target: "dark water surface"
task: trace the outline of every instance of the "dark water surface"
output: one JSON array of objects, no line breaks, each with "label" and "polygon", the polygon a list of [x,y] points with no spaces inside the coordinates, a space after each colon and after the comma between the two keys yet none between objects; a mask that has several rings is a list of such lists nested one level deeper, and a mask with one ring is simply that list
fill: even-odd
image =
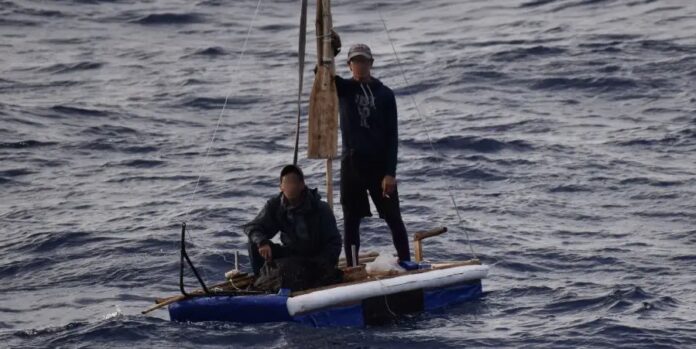
[{"label": "dark water surface", "polygon": [[[346,45],[362,40],[372,46],[376,56],[375,74],[396,91],[400,112],[400,159],[398,171],[404,216],[410,231],[447,224],[451,232],[425,244],[428,258],[444,260],[469,258],[464,231],[469,231],[477,254],[492,268],[483,299],[438,313],[426,314],[380,329],[312,329],[293,324],[259,325],[169,323],[166,311],[139,316],[155,297],[177,293],[178,223],[188,221],[192,231],[190,253],[211,283],[232,267],[233,251],[245,249],[240,228],[277,189],[277,173],[292,157],[295,106],[299,1],[262,1],[244,56],[240,56],[256,0],[146,1],[124,0],[1,0],[0,9],[0,347],[96,348],[169,347],[375,347],[696,348],[696,2],[689,0],[506,0],[360,1],[334,1],[334,22]],[[364,223],[363,244],[367,248],[392,250],[387,227],[375,218]],[[311,185],[323,186],[323,162],[301,159]],[[382,12],[410,83],[404,82],[379,18]],[[228,92],[230,98],[208,158],[204,156]],[[466,222],[459,224],[448,195],[450,186]],[[314,42],[310,39],[308,61],[314,62]],[[416,100],[426,120],[420,119],[410,97]],[[431,151],[427,129],[438,153]],[[311,62],[304,77],[311,82]],[[191,195],[201,174],[196,195]]]}]

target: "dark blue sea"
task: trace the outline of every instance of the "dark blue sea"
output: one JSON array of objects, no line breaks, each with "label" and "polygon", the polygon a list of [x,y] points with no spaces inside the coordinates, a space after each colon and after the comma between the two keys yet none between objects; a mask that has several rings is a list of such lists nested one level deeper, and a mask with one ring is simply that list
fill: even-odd
[{"label": "dark blue sea", "polygon": [[[299,0],[0,0],[0,347],[15,348],[314,348],[695,348],[696,338],[696,3],[692,0],[383,0],[333,0],[334,23],[346,46],[359,41],[371,46],[376,57],[374,73],[398,95],[400,144],[398,171],[403,215],[410,233],[443,225],[450,233],[425,241],[425,255],[432,260],[461,260],[471,257],[466,232],[477,256],[491,268],[482,299],[438,312],[409,317],[385,327],[316,329],[294,324],[247,325],[216,323],[169,323],[166,310],[140,315],[156,298],[178,294],[179,223],[186,221],[190,227],[189,253],[208,282],[217,283],[233,265],[234,251],[241,251],[241,268],[249,268],[241,225],[251,219],[277,188],[279,168],[292,161],[297,95]],[[394,251],[385,223],[374,217],[363,222],[363,250]],[[309,183],[324,193],[324,161],[306,159],[306,126],[302,128],[300,159]],[[305,120],[314,63],[314,1],[310,1],[303,109]],[[349,77],[344,51],[338,58],[338,73]],[[188,288],[197,286],[188,273]]]}]

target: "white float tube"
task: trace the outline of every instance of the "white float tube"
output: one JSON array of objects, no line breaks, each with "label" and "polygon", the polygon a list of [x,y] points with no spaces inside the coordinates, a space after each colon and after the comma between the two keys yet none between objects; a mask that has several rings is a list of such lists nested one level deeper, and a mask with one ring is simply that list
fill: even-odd
[{"label": "white float tube", "polygon": [[488,266],[482,265],[468,265],[463,266],[434,270],[421,273],[410,274],[379,280],[315,291],[310,293],[288,298],[287,303],[288,312],[292,316],[332,306],[359,301],[367,298],[420,289],[424,289],[447,286],[467,281],[482,279],[486,277],[488,272]]}]

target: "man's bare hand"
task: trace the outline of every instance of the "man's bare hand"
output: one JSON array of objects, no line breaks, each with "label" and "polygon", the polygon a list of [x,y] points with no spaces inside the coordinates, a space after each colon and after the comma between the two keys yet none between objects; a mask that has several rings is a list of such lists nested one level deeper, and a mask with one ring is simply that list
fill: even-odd
[{"label": "man's bare hand", "polygon": [[396,188],[396,181],[395,177],[389,175],[385,175],[382,182],[383,197],[385,197],[389,198],[391,194],[393,194]]},{"label": "man's bare hand", "polygon": [[269,244],[265,244],[261,246],[258,249],[259,254],[267,261],[271,261],[272,259],[272,250],[270,245]]}]

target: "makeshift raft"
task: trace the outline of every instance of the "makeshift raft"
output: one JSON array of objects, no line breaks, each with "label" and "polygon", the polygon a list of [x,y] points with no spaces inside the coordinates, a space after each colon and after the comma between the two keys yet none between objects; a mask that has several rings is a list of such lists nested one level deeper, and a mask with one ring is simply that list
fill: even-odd
[{"label": "makeshift raft", "polygon": [[[440,228],[414,234],[415,262],[406,271],[367,274],[363,264],[357,267],[346,267],[344,259],[338,265],[344,272],[344,283],[297,292],[283,288],[276,294],[266,294],[249,288],[255,279],[243,272],[235,271],[227,273],[228,281],[208,288],[198,275],[185,250],[185,224],[182,228],[182,240],[180,286],[182,295],[156,300],[158,304],[143,312],[144,314],[167,305],[171,321],[187,322],[220,321],[243,323],[295,322],[317,327],[378,325],[390,322],[404,315],[437,310],[479,298],[482,294],[482,280],[487,276],[488,268],[477,259],[459,262],[439,263],[423,262],[422,240],[446,232],[447,228]],[[184,290],[183,283],[184,260],[188,261],[190,266],[203,288],[189,293]],[[379,254],[369,253],[359,256],[361,262],[372,262]]]},{"label": "makeshift raft", "polygon": [[362,326],[383,324],[403,315],[436,310],[478,298],[482,295],[481,279],[487,276],[488,266],[476,265],[473,260],[470,265],[434,267],[430,269],[407,272],[401,275],[384,278],[369,278],[362,282],[343,284],[294,295],[287,290],[271,295],[207,296],[190,298],[169,305],[169,313],[171,320],[180,322],[223,321],[246,323],[283,322],[292,321],[317,327],[334,326]]}]

